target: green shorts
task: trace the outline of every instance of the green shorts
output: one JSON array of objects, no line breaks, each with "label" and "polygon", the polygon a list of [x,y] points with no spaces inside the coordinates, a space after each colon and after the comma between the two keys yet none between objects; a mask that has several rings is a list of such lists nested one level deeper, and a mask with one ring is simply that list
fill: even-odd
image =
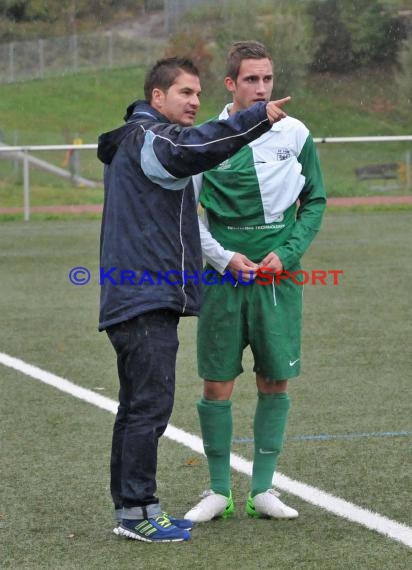
[{"label": "green shorts", "polygon": [[252,285],[234,285],[221,277],[219,283],[204,286],[204,299],[198,322],[197,349],[198,361],[198,373],[201,378],[212,381],[226,381],[235,379],[243,370],[242,363],[243,350],[250,345],[254,358],[254,372],[275,382],[300,375],[300,357],[303,286],[295,283],[290,279],[268,285],[259,284],[255,281]]}]

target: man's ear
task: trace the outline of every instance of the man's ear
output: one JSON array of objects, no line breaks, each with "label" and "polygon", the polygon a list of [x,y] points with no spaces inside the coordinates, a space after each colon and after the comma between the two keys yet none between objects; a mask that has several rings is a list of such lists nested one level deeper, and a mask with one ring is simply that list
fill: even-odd
[{"label": "man's ear", "polygon": [[225,86],[229,92],[233,93],[235,91],[236,87],[235,81],[230,77],[225,77],[224,82]]},{"label": "man's ear", "polygon": [[158,88],[154,88],[152,91],[151,101],[151,105],[156,109],[159,110],[162,108],[165,95],[165,94],[162,90]]}]

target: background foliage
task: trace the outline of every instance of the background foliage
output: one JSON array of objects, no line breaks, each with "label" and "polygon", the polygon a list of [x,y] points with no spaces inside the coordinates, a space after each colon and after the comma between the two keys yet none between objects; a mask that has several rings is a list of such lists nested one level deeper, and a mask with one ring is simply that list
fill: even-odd
[{"label": "background foliage", "polygon": [[402,102],[407,108],[411,109],[412,103],[412,35],[403,44],[398,58],[399,66],[396,75],[396,82],[398,87]]},{"label": "background foliage", "polygon": [[259,0],[240,1],[232,1],[219,5],[210,4],[194,9],[184,17],[182,24],[184,31],[176,34],[170,40],[168,53],[179,51],[190,57],[199,53],[203,55],[197,60],[204,76],[213,82],[213,90],[220,95],[223,90],[221,78],[225,75],[225,62],[228,46],[234,41],[245,39],[257,38],[265,44],[273,54],[277,88],[281,93],[299,86],[306,75],[308,66],[311,60],[311,27],[306,13],[299,10],[301,2],[294,0],[279,0],[276,4],[276,10],[273,10],[273,3]]},{"label": "background foliage", "polygon": [[[191,56],[200,67],[204,78],[214,83],[214,89],[219,96],[222,92],[220,79],[224,72],[224,63],[227,47],[233,40],[258,38],[268,45],[274,56],[279,93],[301,85],[306,75],[314,71],[340,73],[385,65],[397,70],[399,88],[405,101],[410,97],[406,39],[412,35],[412,0],[276,0],[217,0],[210,2],[196,0],[184,2],[157,0],[3,0],[0,4],[0,42],[95,30],[114,25],[126,24],[144,14],[163,11],[164,18],[175,16],[174,25],[169,28],[169,45],[166,54],[179,52]],[[183,11],[183,5],[191,10]]]},{"label": "background foliage", "polygon": [[4,42],[37,37],[47,37],[55,35],[68,34],[83,30],[92,30],[115,20],[119,14],[124,19],[131,16],[136,17],[144,10],[146,2],[142,0],[2,0],[0,4],[0,41]]},{"label": "background foliage", "polygon": [[[227,47],[233,41],[241,39],[258,38],[269,47],[274,57],[276,80],[279,93],[294,89],[303,84],[303,80],[310,72],[337,73],[343,74],[356,69],[371,69],[384,65],[388,67],[398,68],[399,75],[409,76],[411,70],[405,66],[405,56],[401,55],[401,66],[397,63],[405,41],[412,28],[412,3],[410,12],[397,10],[397,3],[365,0],[312,0],[308,2],[300,0],[278,0],[274,9],[273,2],[262,0],[242,0],[210,3],[193,9],[185,15],[180,25],[181,29],[170,38],[168,53],[181,52],[196,59],[204,76],[215,81],[215,91],[219,93]],[[399,82],[400,88],[404,89],[405,80]]]},{"label": "background foliage", "polygon": [[368,0],[313,0],[309,7],[316,43],[315,53],[312,63],[312,68],[318,71],[335,71],[342,72],[359,67],[380,64],[384,62],[394,63],[402,40],[407,36],[407,22],[395,11],[379,1],[372,2]]}]

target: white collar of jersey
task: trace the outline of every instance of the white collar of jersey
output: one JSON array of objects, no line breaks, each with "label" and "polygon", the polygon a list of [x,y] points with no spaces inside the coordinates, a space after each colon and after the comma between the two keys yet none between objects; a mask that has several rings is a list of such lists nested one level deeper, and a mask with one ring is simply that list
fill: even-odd
[{"label": "white collar of jersey", "polygon": [[[234,103],[228,103],[224,108],[220,114],[218,119],[228,119],[230,115],[230,110],[233,104]],[[282,129],[281,121],[274,123],[271,128],[272,131],[281,131]]]}]

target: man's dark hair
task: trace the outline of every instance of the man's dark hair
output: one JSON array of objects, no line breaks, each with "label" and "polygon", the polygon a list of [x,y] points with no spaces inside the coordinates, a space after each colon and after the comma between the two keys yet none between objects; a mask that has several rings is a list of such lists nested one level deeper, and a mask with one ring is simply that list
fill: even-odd
[{"label": "man's dark hair", "polygon": [[153,89],[157,88],[165,92],[171,87],[180,73],[184,72],[199,77],[199,72],[196,66],[190,59],[175,57],[172,57],[158,60],[148,72],[145,79],[144,88],[144,93],[145,99],[150,103]]},{"label": "man's dark hair", "polygon": [[268,59],[272,62],[273,61],[271,55],[265,46],[259,42],[253,41],[239,41],[232,44],[228,53],[226,64],[226,75],[235,81],[238,76],[241,64],[244,59]]}]

